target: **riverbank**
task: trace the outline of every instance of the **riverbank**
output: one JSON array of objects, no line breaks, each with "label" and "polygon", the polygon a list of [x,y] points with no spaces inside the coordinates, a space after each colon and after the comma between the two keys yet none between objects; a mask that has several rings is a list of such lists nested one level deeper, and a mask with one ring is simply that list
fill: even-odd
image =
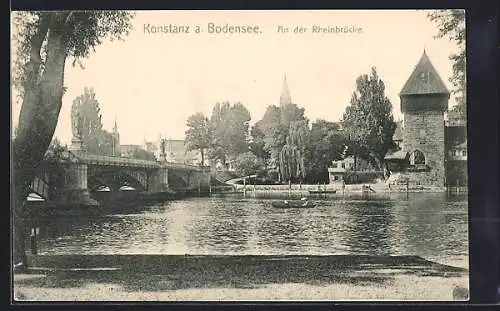
[{"label": "riverbank", "polygon": [[48,269],[33,270],[28,274],[15,274],[14,279],[14,290],[19,300],[38,301],[91,301],[136,300],[159,301],[204,300],[345,300],[353,299],[412,300],[453,300],[452,292],[455,286],[468,287],[468,273],[466,269],[443,265],[414,256],[254,256],[169,256],[124,255],[116,256],[87,256],[86,264],[79,266],[80,270],[63,270],[65,266],[79,267],[74,262],[86,256],[40,256],[30,257],[34,266],[45,265]]},{"label": "riverbank", "polygon": [[[407,187],[406,185],[390,185],[383,183],[367,183],[363,184],[345,184],[347,185],[337,184],[311,185],[303,184],[281,185],[243,185],[235,184],[234,186],[236,190],[241,192],[245,190],[250,193],[254,191],[261,192],[288,192],[290,191],[295,193],[300,192],[309,193],[310,191],[314,192],[321,191],[336,191],[336,193],[343,193],[374,192],[445,192],[449,189],[445,187],[439,187],[416,185],[411,185]],[[467,187],[460,187],[457,191],[462,192],[466,191]],[[458,188],[454,187],[451,191],[456,192]]]},{"label": "riverbank", "polygon": [[237,194],[257,198],[297,198],[308,197],[314,199],[343,199],[388,199],[395,196],[418,193],[441,193],[453,195],[467,195],[467,188],[455,188],[420,186],[415,185],[407,187],[403,185],[394,186],[390,186],[383,183],[373,183],[371,184],[350,184],[342,186],[342,184],[308,185],[297,184],[287,185],[234,185],[236,190],[228,194],[232,195]]}]

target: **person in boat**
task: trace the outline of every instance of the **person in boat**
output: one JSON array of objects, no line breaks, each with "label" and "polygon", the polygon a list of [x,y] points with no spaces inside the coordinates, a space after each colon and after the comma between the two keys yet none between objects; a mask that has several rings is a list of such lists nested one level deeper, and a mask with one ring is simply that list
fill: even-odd
[{"label": "person in boat", "polygon": [[303,202],[303,206],[307,206],[308,202],[308,198],[304,197],[302,197],[301,200]]}]

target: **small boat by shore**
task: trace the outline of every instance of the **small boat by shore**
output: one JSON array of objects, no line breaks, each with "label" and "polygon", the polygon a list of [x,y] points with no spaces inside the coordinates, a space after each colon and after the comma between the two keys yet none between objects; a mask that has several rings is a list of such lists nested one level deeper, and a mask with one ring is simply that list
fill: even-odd
[{"label": "small boat by shore", "polygon": [[309,190],[309,193],[312,194],[334,194],[338,191],[336,190]]},{"label": "small boat by shore", "polygon": [[241,194],[245,193],[242,191],[224,191],[220,192],[214,192],[210,195],[213,197],[223,197],[227,195],[232,195]]},{"label": "small boat by shore", "polygon": [[316,205],[312,202],[308,200],[284,200],[282,201],[275,201],[271,202],[271,205],[276,208],[312,208]]}]

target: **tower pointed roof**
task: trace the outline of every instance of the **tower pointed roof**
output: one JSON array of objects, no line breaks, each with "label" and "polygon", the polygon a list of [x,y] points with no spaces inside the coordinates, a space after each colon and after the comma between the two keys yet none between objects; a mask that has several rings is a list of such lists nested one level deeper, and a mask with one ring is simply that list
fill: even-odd
[{"label": "tower pointed roof", "polygon": [[285,73],[283,83],[282,92],[280,98],[280,104],[281,106],[292,103],[291,102],[291,98],[287,82],[286,75]]},{"label": "tower pointed roof", "polygon": [[400,96],[409,95],[436,94],[450,94],[450,93],[443,81],[432,64],[426,53],[425,49],[418,63],[399,94]]}]

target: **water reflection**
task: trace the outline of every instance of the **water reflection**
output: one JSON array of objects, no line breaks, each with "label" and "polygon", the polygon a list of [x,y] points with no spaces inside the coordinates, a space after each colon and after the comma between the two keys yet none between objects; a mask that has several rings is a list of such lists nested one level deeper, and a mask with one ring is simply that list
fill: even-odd
[{"label": "water reflection", "polygon": [[442,195],[423,194],[411,195],[407,198],[387,200],[330,200],[318,201],[314,209],[274,209],[268,200],[228,198],[198,198],[145,207],[143,211],[129,214],[116,214],[103,217],[83,218],[45,219],[41,227],[41,251],[46,253],[107,254],[115,253],[130,254],[136,253],[151,254],[329,254],[414,255],[440,257],[466,255],[468,247],[467,222],[467,201],[450,199]]},{"label": "water reflection", "polygon": [[444,194],[432,194],[434,195],[419,196],[415,195],[401,208],[399,213],[403,231],[402,235],[406,240],[402,245],[406,246],[405,252],[411,254],[416,254],[424,256],[435,256],[444,252],[456,255],[466,255],[468,247],[464,241],[468,239],[467,230],[467,203],[463,201],[447,201]]},{"label": "water reflection", "polygon": [[192,241],[196,243],[195,247],[198,249],[204,248],[208,250],[212,249],[220,253],[237,253],[244,250],[250,234],[249,222],[248,212],[245,201],[233,201],[233,202],[218,200],[209,200],[206,208],[208,217],[204,217],[193,229],[191,233]]},{"label": "water reflection", "polygon": [[392,254],[392,247],[394,234],[391,229],[393,220],[392,209],[394,203],[382,201],[366,202],[350,202],[347,212],[348,216],[345,220],[346,225],[349,229],[347,231],[347,244],[350,245],[353,251],[369,255],[388,255]]}]

